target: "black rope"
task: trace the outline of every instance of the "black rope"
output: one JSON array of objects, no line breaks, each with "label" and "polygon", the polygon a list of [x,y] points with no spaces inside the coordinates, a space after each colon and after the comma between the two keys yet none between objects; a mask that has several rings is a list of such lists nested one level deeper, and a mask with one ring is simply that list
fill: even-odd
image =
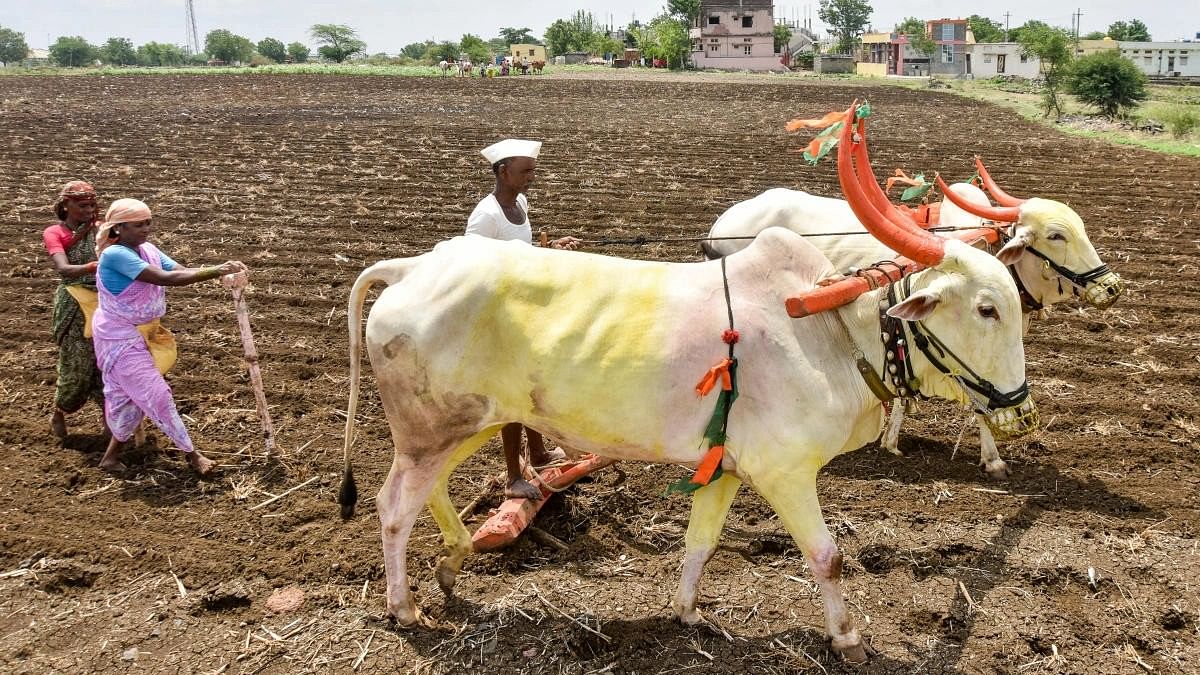
[{"label": "black rope", "polygon": [[[722,431],[723,443],[728,443],[727,431],[734,395],[736,391],[736,372],[738,363],[734,355],[734,347],[737,340],[732,338],[727,340],[728,348],[728,357],[730,361],[729,374],[733,389],[724,399],[725,403],[722,424]],[[723,285],[729,325],[729,330],[731,334],[735,333],[734,319],[726,267],[726,258],[722,256],[720,260]]]},{"label": "black rope", "polygon": [[[731,240],[753,240],[758,235],[746,236],[724,236],[720,237],[702,236],[656,237],[648,237],[644,235],[639,235],[635,237],[620,238],[581,239],[579,243],[593,245],[642,245],[650,243],[689,242]],[[869,231],[845,231],[841,232],[809,233],[796,233],[803,237],[816,237],[866,235],[871,235]],[[981,229],[991,229],[1002,230],[1001,225],[991,227],[932,227],[925,230],[931,232],[945,232]]]}]

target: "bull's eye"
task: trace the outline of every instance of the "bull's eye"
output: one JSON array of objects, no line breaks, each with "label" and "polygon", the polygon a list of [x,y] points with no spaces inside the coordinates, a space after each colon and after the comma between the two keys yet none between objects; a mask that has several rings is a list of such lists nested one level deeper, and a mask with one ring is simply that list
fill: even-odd
[{"label": "bull's eye", "polygon": [[1052,232],[1047,235],[1047,239],[1050,241],[1066,241],[1066,237],[1062,233],[1058,232]]},{"label": "bull's eye", "polygon": [[994,306],[985,304],[978,307],[978,312],[980,316],[986,319],[999,320],[999,315],[998,311]]}]

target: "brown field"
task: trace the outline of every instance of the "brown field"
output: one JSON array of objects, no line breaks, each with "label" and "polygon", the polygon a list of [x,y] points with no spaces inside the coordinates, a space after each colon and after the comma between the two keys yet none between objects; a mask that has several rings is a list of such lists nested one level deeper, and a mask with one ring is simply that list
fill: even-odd
[{"label": "brown field", "polygon": [[[1200,249],[1200,160],[1166,157],[1057,134],[995,107],[941,93],[760,78],[512,78],[505,80],[312,76],[0,77],[0,218],[8,232],[0,277],[0,457],[0,671],[17,673],[148,672],[177,673],[409,672],[980,672],[1171,673],[1200,671],[1200,514]],[[702,598],[712,628],[683,628],[670,613],[689,504],[662,491],[684,468],[627,464],[552,499],[537,524],[569,545],[565,552],[524,540],[505,552],[469,558],[453,599],[445,599],[432,579],[440,544],[427,514],[415,529],[409,568],[434,628],[399,631],[384,620],[382,560],[374,504],[364,496],[355,520],[341,522],[334,504],[347,392],[345,300],[356,273],[377,259],[417,254],[462,231],[472,205],[492,187],[477,149],[510,134],[546,140],[532,199],[534,226],[587,238],[698,235],[729,205],[780,184],[836,195],[832,162],[809,168],[792,152],[804,143],[783,133],[783,121],[843,107],[856,95],[873,101],[872,150],[878,172],[898,166],[965,179],[977,152],[1012,194],[1061,199],[1079,210],[1102,257],[1130,282],[1129,293],[1109,312],[1061,309],[1030,331],[1027,368],[1046,426],[1033,440],[1001,449],[1015,471],[1008,483],[992,483],[975,467],[976,437],[957,408],[926,403],[902,436],[903,459],[868,447],[832,462],[819,483],[824,511],[846,557],[845,592],[876,657],[864,669],[843,666],[824,641],[819,597],[800,553],[762,500],[743,489],[707,573]],[[47,431],[56,353],[48,331],[54,278],[39,239],[58,186],[76,176],[94,181],[106,201],[127,195],[143,198],[156,210],[157,242],[185,264],[244,259],[255,275],[249,298],[282,457],[264,462],[229,294],[214,284],[170,290],[167,322],[180,339],[180,361],[170,379],[198,446],[224,463],[217,479],[198,483],[155,431],[123,480],[95,468],[103,445],[94,406],[72,418],[74,435],[61,448]],[[392,445],[369,377],[355,462],[361,492],[373,496],[388,469]],[[489,481],[501,468],[499,448],[489,446],[455,475],[451,492],[459,506],[490,488],[470,527],[499,500]],[[606,254],[673,260],[696,259],[694,243],[590,247]],[[274,615],[265,606],[273,590],[295,585],[307,595],[302,608]],[[317,480],[263,508],[252,507],[315,476]]]}]

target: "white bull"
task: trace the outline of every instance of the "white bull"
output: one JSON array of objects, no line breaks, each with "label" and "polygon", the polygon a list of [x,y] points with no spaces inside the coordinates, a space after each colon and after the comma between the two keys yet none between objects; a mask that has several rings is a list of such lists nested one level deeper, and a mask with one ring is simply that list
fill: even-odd
[{"label": "white bull", "polygon": [[[939,227],[978,228],[983,222],[982,216],[965,211],[956,201],[981,213],[1015,219],[1010,241],[996,253],[1022,287],[1025,330],[1035,312],[1073,297],[1081,297],[1098,307],[1107,307],[1118,298],[1122,289],[1120,277],[1110,271],[1085,282],[1075,283],[1055,272],[1041,255],[1067,270],[1106,270],[1089,239],[1081,218],[1069,207],[1057,201],[1041,199],[1012,200],[1019,214],[992,208],[986,194],[973,184],[959,183],[947,187],[946,192],[954,192],[941,203]],[[769,227],[784,227],[804,235],[827,256],[839,272],[894,258],[896,253],[866,232],[846,201],[778,187],[731,207],[719,217],[709,232],[710,237],[752,237]],[[989,475],[997,479],[1007,478],[1009,471],[987,426],[980,420],[980,463]],[[701,244],[707,257],[714,258],[745,248],[751,239],[718,239]],[[904,408],[900,407],[880,443],[885,449],[898,454],[898,436]],[[994,195],[999,191],[987,176]]]},{"label": "white bull", "polygon": [[[404,625],[420,619],[406,570],[406,546],[419,511],[427,503],[449,551],[436,570],[437,582],[449,593],[472,542],[447,493],[448,475],[507,423],[517,422],[556,437],[570,447],[618,459],[693,465],[706,453],[701,441],[717,397],[697,398],[695,381],[728,354],[721,335],[728,326],[722,263],[658,263],[551,250],[469,236],[453,239],[416,258],[382,261],[362,272],[349,298],[351,387],[346,434],[346,472],[340,500],[345,518],[352,515],[356,496],[349,458],[358,395],[361,312],[368,288],[377,281],[389,284],[376,301],[366,324],[366,345],[396,449],[391,469],[377,496],[387,580],[387,611]],[[726,260],[730,304],[740,339],[736,346],[738,398],[732,409],[722,477],[695,493],[681,580],[672,608],[685,624],[699,623],[698,583],[739,485],[745,482],[766,498],[807,558],[822,591],[826,627],[834,648],[853,661],[866,656],[840,590],[841,555],[820,514],[815,475],[829,460],[877,438],[883,421],[882,405],[859,376],[854,355],[859,349],[877,370],[886,364],[878,334],[881,288],[836,311],[795,320],[785,314],[784,300],[832,272],[827,259],[805,239],[776,227],[763,233],[753,245]],[[1010,275],[994,257],[953,240],[936,266],[912,276],[911,291],[887,310],[890,315],[918,322],[958,354],[973,354],[971,368],[1001,391],[1025,392],[1019,297]],[[924,394],[966,401],[965,389],[917,354],[912,360]],[[1023,392],[989,418],[1016,435],[1036,427],[1032,401]]]}]

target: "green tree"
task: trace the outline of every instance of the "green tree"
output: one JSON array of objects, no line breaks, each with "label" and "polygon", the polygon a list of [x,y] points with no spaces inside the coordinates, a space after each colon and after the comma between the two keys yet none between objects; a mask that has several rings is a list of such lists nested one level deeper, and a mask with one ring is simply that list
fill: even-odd
[{"label": "green tree", "polygon": [[64,67],[80,67],[91,63],[96,57],[96,48],[80,36],[69,37],[61,35],[49,49],[51,59],[57,64]]},{"label": "green tree", "polygon": [[131,40],[125,38],[113,37],[108,39],[104,45],[99,48],[98,55],[103,62],[110,65],[135,65],[138,61],[137,52]]},{"label": "green tree", "polygon": [[288,54],[292,59],[294,63],[304,63],[308,61],[311,52],[308,46],[298,42],[292,42],[287,45],[287,50]]},{"label": "green tree", "polygon": [[668,0],[666,7],[669,14],[676,18],[682,19],[689,27],[695,24],[701,10],[701,0]]},{"label": "green tree", "polygon": [[1026,32],[1032,31],[1036,32],[1045,30],[1050,28],[1049,24],[1038,20],[1030,20],[1020,26],[1008,30],[1009,42],[1023,42],[1022,37]]},{"label": "green tree", "polygon": [[1073,41],[1071,35],[1064,29],[1050,26],[1038,21],[1036,26],[1031,20],[1022,29],[1019,40],[1024,54],[1039,57],[1045,81],[1043,89],[1043,114],[1048,117],[1052,112],[1056,115],[1062,115],[1061,102],[1059,97],[1063,78],[1070,65]]},{"label": "green tree", "polygon": [[458,43],[448,41],[444,41],[440,43],[431,43],[424,56],[424,59],[435,63],[442,60],[451,61],[457,60],[460,50]]},{"label": "green tree", "polygon": [[469,60],[474,64],[484,63],[489,61],[489,51],[485,42],[478,36],[469,33],[463,35],[459,44],[461,52],[466,54]]},{"label": "green tree", "polygon": [[1115,117],[1124,110],[1132,108],[1148,98],[1147,78],[1133,62],[1119,54],[1117,49],[1100,51],[1080,58],[1072,66],[1066,80],[1068,90],[1083,102],[1096,107],[1107,117]]},{"label": "green tree", "polygon": [[188,58],[184,51],[176,45],[153,42],[149,42],[137,48],[137,62],[142,65],[149,66],[178,66],[184,64]]},{"label": "green tree", "polygon": [[401,54],[413,59],[421,59],[429,48],[434,44],[430,41],[423,42],[415,42],[404,46],[401,50]]},{"label": "green tree", "polygon": [[205,40],[205,51],[211,58],[223,61],[229,64],[240,62],[244,63],[249,61],[254,51],[254,47],[250,40],[225,29],[216,29],[207,34]]},{"label": "green tree", "polygon": [[8,28],[0,27],[0,62],[6,66],[11,63],[18,63],[24,60],[29,54],[29,47],[25,39],[24,34]]},{"label": "green tree", "polygon": [[336,63],[341,63],[356,54],[361,53],[365,50],[366,45],[349,26],[336,24],[315,24],[310,29],[311,37],[321,45],[317,50],[320,56]]},{"label": "green tree", "polygon": [[786,50],[792,36],[792,31],[786,24],[776,24],[773,28],[773,32],[774,52],[781,53]]},{"label": "green tree", "polygon": [[1107,35],[1117,41],[1152,41],[1147,27],[1140,19],[1133,19],[1127,22],[1125,21],[1117,21],[1112,23],[1108,28]]},{"label": "green tree", "polygon": [[594,51],[600,38],[605,34],[599,29],[593,14],[579,9],[569,20],[558,19],[545,30],[545,43],[551,54],[559,54],[570,52]]},{"label": "green tree", "polygon": [[529,28],[518,28],[504,27],[499,30],[499,38],[503,40],[505,44],[505,50],[509,45],[516,44],[540,44],[540,41],[535,38]]},{"label": "green tree", "polygon": [[898,34],[904,34],[911,37],[925,34],[925,30],[926,26],[925,22],[915,17],[906,17],[904,20],[895,26],[894,32]]},{"label": "green tree", "polygon": [[870,4],[865,0],[821,0],[818,12],[818,17],[831,28],[830,32],[838,38],[836,49],[838,53],[848,54],[852,52],[867,25],[873,10]]},{"label": "green tree", "polygon": [[999,22],[976,14],[971,14],[967,20],[976,42],[993,43],[1004,41],[1004,30]]},{"label": "green tree", "polygon": [[638,47],[644,56],[650,59],[665,59],[669,68],[676,69],[684,67],[691,48],[691,43],[688,33],[689,26],[683,19],[664,13],[655,18],[646,28],[638,30]]},{"label": "green tree", "polygon": [[926,34],[926,23],[914,17],[906,17],[895,29],[895,33],[909,35],[911,47],[918,52],[927,56],[932,55],[937,48],[937,44]]},{"label": "green tree", "polygon": [[1080,39],[1087,40],[1099,40],[1103,39],[1108,35],[1102,31],[1092,31],[1085,34]]},{"label": "green tree", "polygon": [[286,46],[279,40],[270,37],[266,37],[259,41],[256,47],[258,53],[268,58],[277,63],[284,63],[287,59],[288,54]]}]

